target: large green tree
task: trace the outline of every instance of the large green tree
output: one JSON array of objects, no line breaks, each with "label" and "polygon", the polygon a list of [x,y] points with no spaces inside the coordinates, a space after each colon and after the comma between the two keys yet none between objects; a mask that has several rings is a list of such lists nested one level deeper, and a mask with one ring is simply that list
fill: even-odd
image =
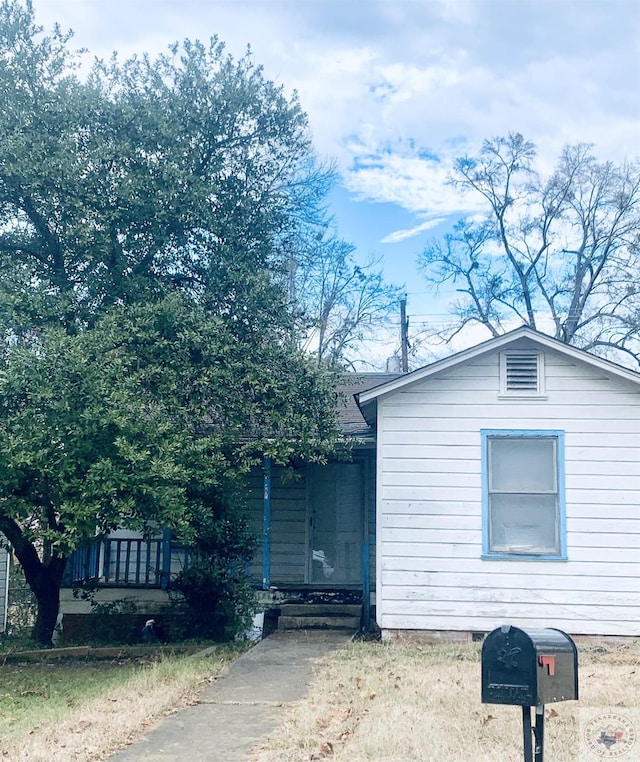
[{"label": "large green tree", "polygon": [[99,62],[82,78],[69,36],[56,29],[48,36],[36,25],[31,3],[6,0],[0,5],[0,317],[4,340],[0,378],[0,529],[11,542],[40,605],[35,637],[47,643],[57,615],[60,579],[68,553],[91,536],[119,525],[134,527],[169,526],[187,534],[195,516],[219,511],[225,483],[246,469],[261,451],[281,461],[293,456],[322,459],[336,442],[330,386],[296,348],[282,269],[281,244],[303,212],[313,218],[313,205],[325,176],[314,160],[304,115],[297,102],[264,78],[249,55],[234,61],[215,38],[209,45],[186,41],[153,61],[147,57]]},{"label": "large green tree", "polygon": [[225,291],[228,305],[237,298],[246,278],[273,264],[274,243],[309,190],[313,160],[305,116],[296,101],[265,79],[249,55],[235,62],[215,39],[208,45],[187,41],[154,60],[145,57],[97,63],[83,81],[75,70],[80,57],[71,50],[69,38],[58,31],[43,36],[34,22],[30,5],[7,0],[0,7],[0,83],[3,105],[0,115],[0,241],[2,285],[14,296],[11,305],[14,316],[23,314],[28,325],[63,318],[65,327],[88,324],[102,308],[155,295],[168,288],[179,288],[219,303]]},{"label": "large green tree", "polygon": [[98,318],[94,327],[71,336],[60,328],[46,328],[27,345],[5,347],[0,380],[0,530],[10,540],[38,602],[37,639],[48,643],[58,614],[59,588],[67,556],[80,543],[120,526],[143,530],[171,526],[185,542],[193,538],[192,527],[205,519],[227,523],[234,508],[225,499],[238,479],[264,453],[283,463],[291,456],[316,460],[327,456],[337,436],[324,407],[331,394],[326,379],[307,368],[304,359],[279,340],[278,331],[266,327],[249,345],[241,345],[220,316],[215,316],[177,294],[158,301],[114,309]]}]

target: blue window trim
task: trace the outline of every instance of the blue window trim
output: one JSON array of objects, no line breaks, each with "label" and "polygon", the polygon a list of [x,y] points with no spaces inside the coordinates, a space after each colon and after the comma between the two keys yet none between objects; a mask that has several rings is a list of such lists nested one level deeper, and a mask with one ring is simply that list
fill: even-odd
[{"label": "blue window trim", "polygon": [[[546,560],[568,560],[566,536],[565,466],[564,430],[482,429],[481,433],[482,493],[482,538],[483,544],[482,559],[533,561]],[[559,515],[559,542],[560,546],[558,554],[525,554],[499,553],[490,551],[489,522],[488,450],[488,439],[497,437],[513,438],[520,437],[552,437],[556,439],[557,445],[557,464]]]}]

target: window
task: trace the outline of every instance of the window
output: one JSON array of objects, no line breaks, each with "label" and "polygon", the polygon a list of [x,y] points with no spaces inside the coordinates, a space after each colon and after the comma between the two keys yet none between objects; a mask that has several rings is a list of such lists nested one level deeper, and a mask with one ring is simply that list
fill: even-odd
[{"label": "window", "polygon": [[520,350],[500,353],[500,394],[508,396],[544,396],[544,354],[537,351]]},{"label": "window", "polygon": [[564,503],[564,433],[559,431],[528,431],[493,430],[482,432],[483,492],[483,550],[486,557],[505,557],[566,558]]}]

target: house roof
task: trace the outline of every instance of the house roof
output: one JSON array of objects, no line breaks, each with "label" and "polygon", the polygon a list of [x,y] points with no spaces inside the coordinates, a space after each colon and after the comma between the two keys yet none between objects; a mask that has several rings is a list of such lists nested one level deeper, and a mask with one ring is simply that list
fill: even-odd
[{"label": "house roof", "polygon": [[[362,407],[379,398],[442,371],[466,362],[489,352],[501,349],[522,339],[528,339],[539,346],[556,351],[577,361],[589,364],[612,375],[640,385],[640,374],[608,360],[601,358],[527,327],[527,325],[486,341],[404,375],[372,388],[360,392],[357,397],[358,404]],[[368,414],[366,420],[373,420]]]},{"label": "house roof", "polygon": [[359,373],[357,374],[348,374],[337,390],[340,396],[338,403],[338,420],[341,430],[348,435],[365,439],[374,436],[374,431],[365,419],[356,401],[356,395],[363,392],[373,390],[396,380],[404,374],[392,373]]}]

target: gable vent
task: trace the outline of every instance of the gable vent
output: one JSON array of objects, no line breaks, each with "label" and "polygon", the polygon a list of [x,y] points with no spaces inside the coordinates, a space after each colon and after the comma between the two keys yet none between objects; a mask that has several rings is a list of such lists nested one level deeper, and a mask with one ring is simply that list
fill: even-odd
[{"label": "gable vent", "polygon": [[541,353],[521,351],[503,353],[501,357],[502,373],[502,392],[510,394],[542,394],[544,390],[543,377],[543,357]]},{"label": "gable vent", "polygon": [[506,354],[506,387],[507,391],[533,391],[538,389],[538,361],[537,354],[519,355]]}]

